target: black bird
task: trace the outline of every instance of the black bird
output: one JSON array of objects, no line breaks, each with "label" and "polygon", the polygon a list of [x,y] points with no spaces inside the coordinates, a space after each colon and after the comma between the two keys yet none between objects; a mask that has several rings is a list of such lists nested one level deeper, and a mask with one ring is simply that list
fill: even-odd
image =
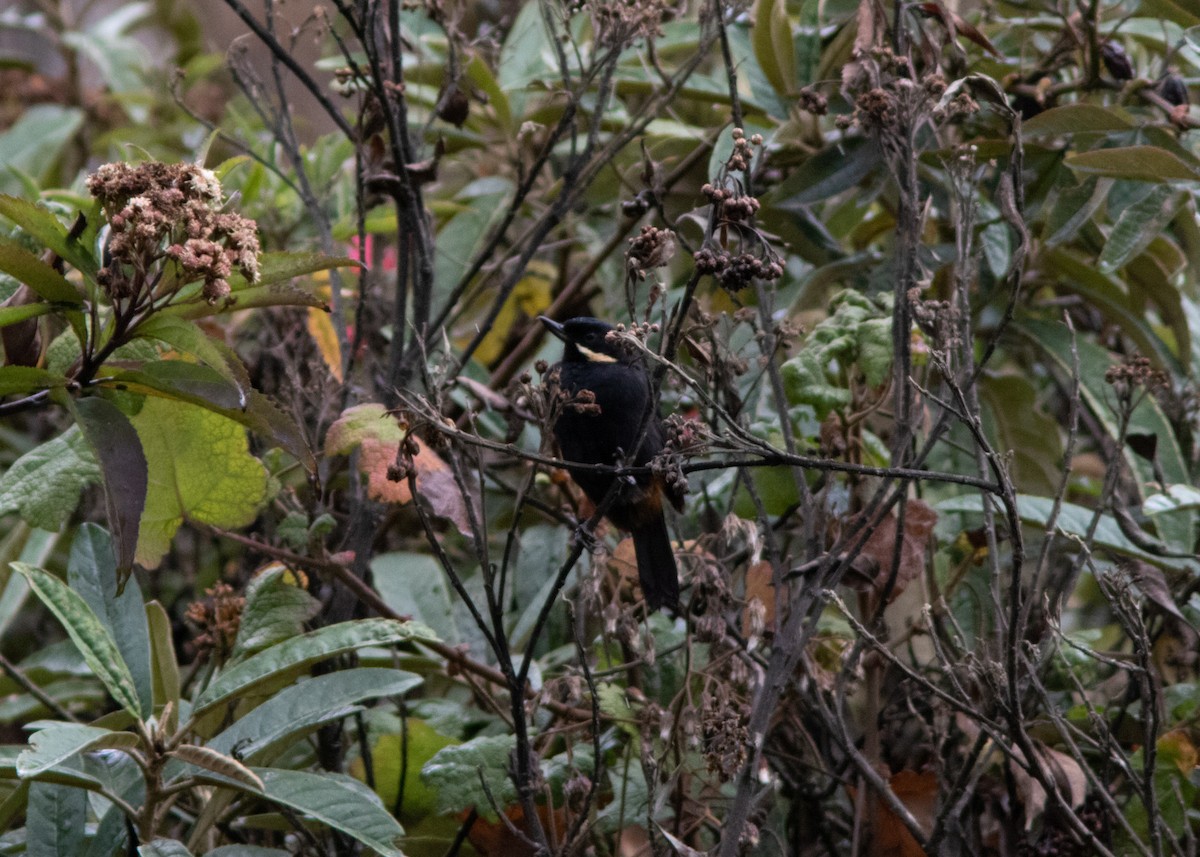
[{"label": "black bird", "polygon": [[[565,343],[562,361],[557,367],[560,387],[573,397],[585,390],[592,392],[596,408],[565,405],[558,417],[553,430],[565,461],[591,464],[644,466],[664,448],[664,433],[644,362],[607,338],[613,327],[595,318],[579,317],[560,323],[543,316],[539,318],[550,332]],[[667,484],[661,475],[645,475],[632,480],[622,478],[606,514],[611,522],[632,534],[643,595],[650,609],[677,608],[679,597],[678,571],[663,512],[663,496],[682,512],[683,488]],[[610,474],[567,467],[572,477],[594,504],[600,506],[617,477]]]}]

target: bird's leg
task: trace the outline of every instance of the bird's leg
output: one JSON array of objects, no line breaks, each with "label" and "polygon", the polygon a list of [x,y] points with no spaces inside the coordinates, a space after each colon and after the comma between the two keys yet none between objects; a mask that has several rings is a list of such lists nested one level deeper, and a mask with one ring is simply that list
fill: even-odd
[{"label": "bird's leg", "polygon": [[581,521],[577,521],[573,529],[572,540],[572,544],[582,544],[583,550],[589,554],[594,553],[599,544],[599,540],[593,531],[588,525],[588,520],[586,519]]}]

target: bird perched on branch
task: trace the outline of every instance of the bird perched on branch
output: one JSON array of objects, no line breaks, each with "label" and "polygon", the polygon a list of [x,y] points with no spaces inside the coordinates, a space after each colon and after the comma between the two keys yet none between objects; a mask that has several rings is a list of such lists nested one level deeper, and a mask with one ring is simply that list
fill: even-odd
[{"label": "bird perched on branch", "polygon": [[[595,318],[580,317],[561,323],[540,316],[547,330],[564,343],[563,359],[557,366],[560,387],[576,402],[564,405],[553,427],[564,460],[583,464],[639,466],[648,464],[664,447],[664,434],[649,376],[641,359],[608,338],[614,327]],[[679,594],[678,571],[663,511],[664,497],[681,512],[684,486],[667,484],[660,474],[621,478],[605,472],[567,467],[572,477],[592,502],[599,507],[616,481],[615,494],[605,513],[613,524],[632,533],[643,596],[651,610],[678,607]]]}]

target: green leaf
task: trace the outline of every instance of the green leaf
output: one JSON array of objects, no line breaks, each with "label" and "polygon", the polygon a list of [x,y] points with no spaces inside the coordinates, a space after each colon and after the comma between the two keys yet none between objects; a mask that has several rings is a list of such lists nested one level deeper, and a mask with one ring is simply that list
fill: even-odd
[{"label": "green leaf", "polygon": [[408,616],[427,625],[445,642],[455,646],[463,641],[455,620],[454,606],[455,602],[445,575],[437,559],[426,554],[410,553],[388,553],[375,556],[370,563],[373,585],[387,605],[401,615]]},{"label": "green leaf", "polygon": [[30,736],[29,747],[21,753],[16,762],[17,773],[22,777],[35,777],[61,764],[79,754],[100,749],[136,747],[140,742],[138,736],[128,732],[120,732],[83,724],[48,722]]},{"label": "green leaf", "polygon": [[[1096,529],[1094,541],[1096,545],[1122,555],[1138,558],[1153,565],[1169,568],[1185,567],[1193,574],[1200,573],[1200,561],[1188,559],[1168,559],[1143,551],[1127,538],[1111,515],[1103,514]],[[1063,502],[1054,532],[1072,537],[1086,534],[1095,510],[1074,504]],[[1017,500],[1018,516],[1025,525],[1045,528],[1053,506],[1053,498],[1018,495]],[[935,507],[939,515],[951,513],[981,513],[982,501],[978,495],[964,495],[939,502]]]},{"label": "green leaf", "polygon": [[[49,314],[56,311],[56,307],[50,303],[36,303],[13,306],[0,307],[0,328],[16,325],[27,320]],[[24,367],[3,367],[7,368],[26,368]]]},{"label": "green leaf", "polygon": [[1136,345],[1139,351],[1161,365],[1172,365],[1176,359],[1168,346],[1152,329],[1142,313],[1132,309],[1123,280],[1103,272],[1064,247],[1047,248],[1040,256],[1045,270],[1054,277],[1059,288],[1074,292],[1085,298],[1090,305],[1119,327]]},{"label": "green leaf", "polygon": [[262,761],[263,755],[279,750],[322,725],[353,713],[364,700],[388,696],[401,696],[423,682],[419,676],[401,670],[378,668],[356,668],[320,675],[284,689],[244,716],[208,742],[208,746],[222,753],[230,754],[237,752],[241,758],[251,761]]},{"label": "green leaf", "polygon": [[796,60],[797,64],[796,79],[797,86],[801,88],[813,84],[816,80],[816,73],[821,54],[821,9],[822,3],[817,0],[802,0],[799,21],[799,28],[796,38]]},{"label": "green leaf", "polygon": [[552,35],[548,33],[541,9],[535,4],[522,4],[519,9],[502,46],[498,68],[498,82],[501,89],[508,93],[516,114],[520,114],[524,99],[517,96],[533,81],[558,77],[553,58],[555,56]]},{"label": "green leaf", "polygon": [[766,201],[774,207],[787,211],[795,211],[832,197],[857,185],[874,172],[882,168],[883,160],[878,144],[866,138],[850,138],[824,148],[806,160],[766,196]]},{"label": "green leaf", "polygon": [[145,605],[151,647],[154,707],[159,709],[168,702],[179,703],[181,690],[181,683],[178,665],[173,642],[170,620],[162,606],[155,600]]},{"label": "green leaf", "polygon": [[1062,442],[1057,422],[1038,408],[1036,390],[1027,377],[1013,374],[997,376],[986,374],[981,377],[979,387],[984,428],[1000,453],[1012,456],[1014,477],[1017,488],[1026,493],[1054,494],[1061,477]]},{"label": "green leaf", "polygon": [[254,768],[265,784],[262,794],[267,799],[309,816],[352,837],[385,857],[405,857],[395,843],[404,833],[403,828],[380,804],[373,792],[349,777],[329,772],[313,773],[272,768]]},{"label": "green leaf", "polygon": [[173,839],[157,839],[152,842],[138,847],[138,857],[193,857],[192,853],[183,843]]},{"label": "green leaf", "polygon": [[1143,505],[1143,510],[1148,514],[1153,515],[1171,511],[1189,509],[1200,509],[1200,489],[1190,485],[1180,484],[1167,485],[1165,492],[1156,493],[1148,497]]},{"label": "green leaf", "polygon": [[868,385],[875,387],[885,383],[891,370],[893,359],[892,330],[892,320],[888,318],[866,319],[856,327],[857,362],[865,377]]},{"label": "green leaf", "polygon": [[[421,774],[423,780],[437,794],[439,812],[458,812],[473,806],[484,817],[496,819],[492,798],[502,809],[517,800],[515,788],[509,776],[510,756],[516,742],[513,735],[491,735],[477,737],[465,743],[446,747],[436,753],[424,767]],[[491,798],[481,784],[481,779],[487,782]]]},{"label": "green leaf", "polygon": [[280,565],[275,565],[255,575],[247,585],[244,606],[231,659],[235,661],[275,644],[303,633],[305,623],[319,612],[322,604],[296,583],[294,572]]},{"label": "green leaf", "polygon": [[[0,164],[4,165],[5,172],[14,171],[25,173],[40,181],[46,178],[57,165],[60,154],[79,130],[85,118],[85,112],[78,107],[48,103],[25,106],[16,121],[0,136]],[[13,176],[7,174],[0,184],[9,190],[15,190]]]},{"label": "green leaf", "polygon": [[292,857],[292,852],[259,846],[239,844],[220,846],[206,853],[203,857]]},{"label": "green leaf", "polygon": [[[406,719],[401,734],[382,734],[372,747],[371,754],[375,788],[385,806],[396,808],[399,801],[399,815],[407,823],[418,820],[437,811],[438,792],[421,778],[422,768],[443,748],[459,743],[454,739],[439,733],[423,720],[411,717]],[[366,778],[362,760],[358,759],[351,765],[351,773],[359,779]],[[403,779],[403,794],[401,802],[400,787]]]},{"label": "green leaf", "polygon": [[136,336],[142,338],[153,338],[165,343],[182,353],[194,356],[242,389],[248,388],[250,384],[246,370],[234,351],[223,343],[206,334],[199,326],[186,320],[158,313],[137,327]]},{"label": "green leaf", "polygon": [[1027,136],[1044,134],[1057,135],[1092,132],[1119,131],[1129,130],[1135,127],[1126,112],[1118,109],[1082,103],[1075,103],[1052,108],[1044,111],[1024,122],[1021,131]]},{"label": "green leaf", "polygon": [[1099,270],[1104,273],[1111,273],[1143,251],[1173,219],[1180,200],[1174,189],[1168,185],[1159,185],[1139,201],[1123,210],[1109,235],[1099,259]]},{"label": "green leaf", "polygon": [[25,576],[34,592],[59,620],[93,672],[104,684],[115,700],[132,716],[138,717],[141,707],[134,681],[112,637],[81,596],[74,592],[56,577],[41,569],[18,562],[11,567]]},{"label": "green leaf", "polygon": [[236,528],[252,523],[267,495],[267,473],[260,461],[249,454],[245,430],[235,422],[210,411],[176,401],[147,396],[141,411],[132,420],[146,457],[149,479],[146,500],[138,534],[137,561],[148,568],[156,567],[170,545],[172,537],[185,519],[223,528]]},{"label": "green leaf", "polygon": [[132,389],[136,392],[156,392],[175,399],[204,407],[219,413],[244,409],[246,402],[246,391],[221,372],[206,365],[178,360],[163,360],[146,364],[140,369],[123,371],[105,379],[105,384],[120,389]]},{"label": "green leaf", "polygon": [[368,646],[383,646],[416,639],[434,639],[431,630],[415,623],[383,619],[367,619],[328,626],[273,646],[243,661],[221,673],[195,700],[193,714],[197,716],[233,696],[275,678],[296,675],[310,666],[339,654]]},{"label": "green leaf", "polygon": [[260,288],[288,281],[300,276],[333,269],[350,267],[361,268],[362,264],[356,260],[346,257],[337,257],[311,252],[274,252],[262,254],[259,259],[259,278],[254,284],[248,283],[240,273],[233,274],[228,279],[231,288],[237,296],[241,307],[242,293],[252,288]]},{"label": "green leaf", "polygon": [[70,305],[82,305],[82,300],[78,291],[63,275],[12,239],[0,237],[0,270],[26,285],[45,301],[63,303]]},{"label": "green leaf", "polygon": [[1133,146],[1129,147],[1092,150],[1067,156],[1064,162],[1069,168],[1080,173],[1157,183],[1173,180],[1200,180],[1200,172],[1171,152],[1155,146]]},{"label": "green leaf", "polygon": [[1113,180],[1090,176],[1074,187],[1060,190],[1057,198],[1046,220],[1044,233],[1046,243],[1052,245],[1068,241],[1074,238],[1082,227],[1087,223],[1107,199]]},{"label": "green leaf", "polygon": [[[1168,483],[1193,483],[1188,467],[1170,421],[1152,396],[1146,396],[1132,413],[1129,432],[1156,436],[1158,461]],[[1107,369],[1116,362],[1114,356],[1099,346],[1085,339],[1076,341],[1080,366],[1080,392],[1084,403],[1111,437],[1115,438],[1119,431],[1110,403],[1110,388],[1103,378]],[[1014,330],[1024,336],[1045,353],[1065,376],[1069,376],[1072,365],[1070,336],[1064,325],[1034,320],[1024,320],[1014,324]],[[1189,509],[1182,509],[1154,516],[1159,536],[1173,552],[1192,552],[1195,538],[1195,514]],[[1153,466],[1126,449],[1126,462],[1141,484],[1153,483],[1156,479]],[[1158,565],[1161,560],[1149,559]]]},{"label": "green leaf", "polygon": [[757,0],[754,12],[754,23],[751,29],[751,40],[755,56],[772,88],[780,95],[788,95],[795,91],[797,78],[795,52],[792,40],[791,26],[784,0]]},{"label": "green leaf", "polygon": [[[14,395],[26,395],[41,390],[67,386],[69,382],[67,378],[59,374],[35,367],[11,365],[0,367],[0,397]],[[31,306],[24,306],[11,309],[27,309]]]},{"label": "green leaf", "polygon": [[49,210],[26,200],[0,193],[0,214],[20,227],[27,233],[90,278],[94,279],[98,269],[96,261],[78,241],[68,239],[68,230]]},{"label": "green leaf", "polygon": [[234,301],[219,301],[213,305],[203,300],[181,303],[163,308],[159,314],[186,319],[197,319],[219,314],[254,308],[287,306],[308,307],[329,310],[326,301],[312,290],[287,283],[278,283],[269,285],[249,287],[236,293]]},{"label": "green leaf", "polygon": [[27,833],[25,853],[28,857],[59,857],[78,854],[83,850],[87,815],[87,791],[65,785],[42,782],[35,782],[30,785],[25,826]]},{"label": "green leaf", "polygon": [[142,707],[140,713],[143,719],[150,718],[154,702],[149,631],[142,596],[135,577],[127,580],[123,592],[118,594],[117,566],[110,537],[104,529],[94,524],[86,523],[79,528],[72,547],[68,563],[67,580],[70,588],[82,597],[109,631],[132,675]]},{"label": "green leaf", "polygon": [[142,445],[131,421],[115,404],[98,397],[88,397],[75,403],[75,410],[81,428],[102,468],[107,515],[116,546],[116,560],[122,583],[131,571],[140,537],[140,523],[148,498],[148,464]]}]

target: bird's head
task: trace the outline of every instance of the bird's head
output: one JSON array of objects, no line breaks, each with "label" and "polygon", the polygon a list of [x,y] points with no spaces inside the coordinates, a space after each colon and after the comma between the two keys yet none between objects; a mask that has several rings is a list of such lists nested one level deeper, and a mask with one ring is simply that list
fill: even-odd
[{"label": "bird's head", "polygon": [[564,343],[563,361],[605,364],[629,362],[629,356],[619,343],[608,340],[607,334],[615,329],[610,325],[592,317],[578,317],[560,323],[540,315],[539,318],[548,331]]}]

